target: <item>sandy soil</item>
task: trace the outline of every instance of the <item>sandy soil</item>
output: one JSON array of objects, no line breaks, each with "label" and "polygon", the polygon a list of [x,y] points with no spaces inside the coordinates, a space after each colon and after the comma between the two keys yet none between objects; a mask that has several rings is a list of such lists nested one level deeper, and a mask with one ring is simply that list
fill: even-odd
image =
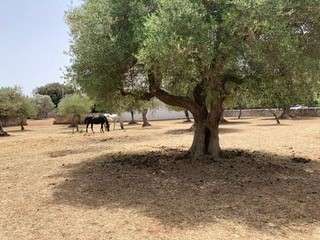
[{"label": "sandy soil", "polygon": [[95,240],[102,239],[144,239],[172,239],[176,240],[207,239],[320,239],[320,119],[291,120],[283,121],[283,126],[276,126],[271,119],[252,119],[236,120],[228,119],[232,122],[221,127],[221,144],[224,150],[223,158],[216,160],[207,159],[200,162],[193,162],[183,157],[192,140],[192,132],[186,131],[191,125],[175,121],[154,122],[151,128],[143,129],[139,126],[127,126],[125,131],[118,130],[103,134],[72,134],[70,129],[65,126],[53,126],[51,121],[31,121],[25,132],[20,132],[17,127],[7,129],[12,136],[0,139],[0,240],[75,239]]}]

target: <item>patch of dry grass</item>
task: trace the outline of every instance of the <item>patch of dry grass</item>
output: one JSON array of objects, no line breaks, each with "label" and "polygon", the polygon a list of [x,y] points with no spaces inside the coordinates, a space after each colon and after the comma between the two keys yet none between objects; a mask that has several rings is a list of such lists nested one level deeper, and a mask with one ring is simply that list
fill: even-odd
[{"label": "patch of dry grass", "polygon": [[192,133],[186,130],[192,125],[175,121],[153,122],[153,127],[143,130],[138,126],[128,126],[125,131],[118,130],[103,134],[72,134],[70,129],[63,126],[52,126],[50,121],[34,121],[27,127],[30,131],[22,133],[13,128],[8,129],[12,137],[0,139],[1,148],[0,159],[0,239],[184,239],[320,239],[320,127],[320,119],[285,121],[283,126],[279,127],[273,124],[272,120],[258,119],[246,119],[239,121],[232,120],[221,127],[221,144],[225,150],[221,159],[213,161],[209,159],[195,163],[183,157],[192,139]]}]

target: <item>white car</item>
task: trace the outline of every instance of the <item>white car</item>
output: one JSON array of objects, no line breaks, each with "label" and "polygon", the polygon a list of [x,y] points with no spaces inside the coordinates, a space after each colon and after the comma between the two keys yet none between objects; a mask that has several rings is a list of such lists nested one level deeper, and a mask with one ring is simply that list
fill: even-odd
[{"label": "white car", "polygon": [[306,106],[300,105],[296,105],[292,107],[291,106],[290,110],[294,110],[303,109],[308,109],[308,107]]}]

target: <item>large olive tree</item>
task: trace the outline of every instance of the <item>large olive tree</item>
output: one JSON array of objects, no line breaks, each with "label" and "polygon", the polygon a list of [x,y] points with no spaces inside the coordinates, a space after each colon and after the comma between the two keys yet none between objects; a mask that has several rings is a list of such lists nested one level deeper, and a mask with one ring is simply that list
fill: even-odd
[{"label": "large olive tree", "polygon": [[[193,115],[195,123],[194,141],[190,149],[191,156],[197,158],[207,154],[217,158],[221,151],[219,141],[219,123],[222,115],[224,100],[236,86],[243,83],[262,82],[280,72],[271,71],[269,66],[274,58],[279,59],[283,58],[282,54],[288,51],[297,57],[302,54],[314,55],[314,51],[310,51],[311,48],[318,48],[319,43],[315,40],[318,35],[319,25],[317,21],[320,11],[310,10],[310,6],[319,10],[319,0],[302,1],[268,0],[253,1],[241,0],[234,1],[228,0],[85,0],[82,6],[69,12],[68,20],[73,38],[70,52],[74,60],[67,75],[75,81],[91,96],[99,97],[112,96],[116,94],[129,95],[147,100],[155,97],[167,104],[189,110]],[[268,51],[269,47],[278,51]],[[257,87],[255,83],[247,86]],[[300,51],[302,47],[306,51]]]}]

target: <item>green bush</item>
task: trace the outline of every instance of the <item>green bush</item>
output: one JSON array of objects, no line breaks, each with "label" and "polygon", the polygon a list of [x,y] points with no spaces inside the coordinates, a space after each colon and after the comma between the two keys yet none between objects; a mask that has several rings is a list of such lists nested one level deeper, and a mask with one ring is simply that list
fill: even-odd
[{"label": "green bush", "polygon": [[74,95],[68,95],[62,99],[58,106],[58,113],[59,115],[72,118],[72,125],[77,128],[77,132],[79,129],[78,130],[78,125],[80,122],[81,116],[90,112],[90,109],[92,105],[92,101],[86,96],[81,95],[77,94],[72,94]]}]

